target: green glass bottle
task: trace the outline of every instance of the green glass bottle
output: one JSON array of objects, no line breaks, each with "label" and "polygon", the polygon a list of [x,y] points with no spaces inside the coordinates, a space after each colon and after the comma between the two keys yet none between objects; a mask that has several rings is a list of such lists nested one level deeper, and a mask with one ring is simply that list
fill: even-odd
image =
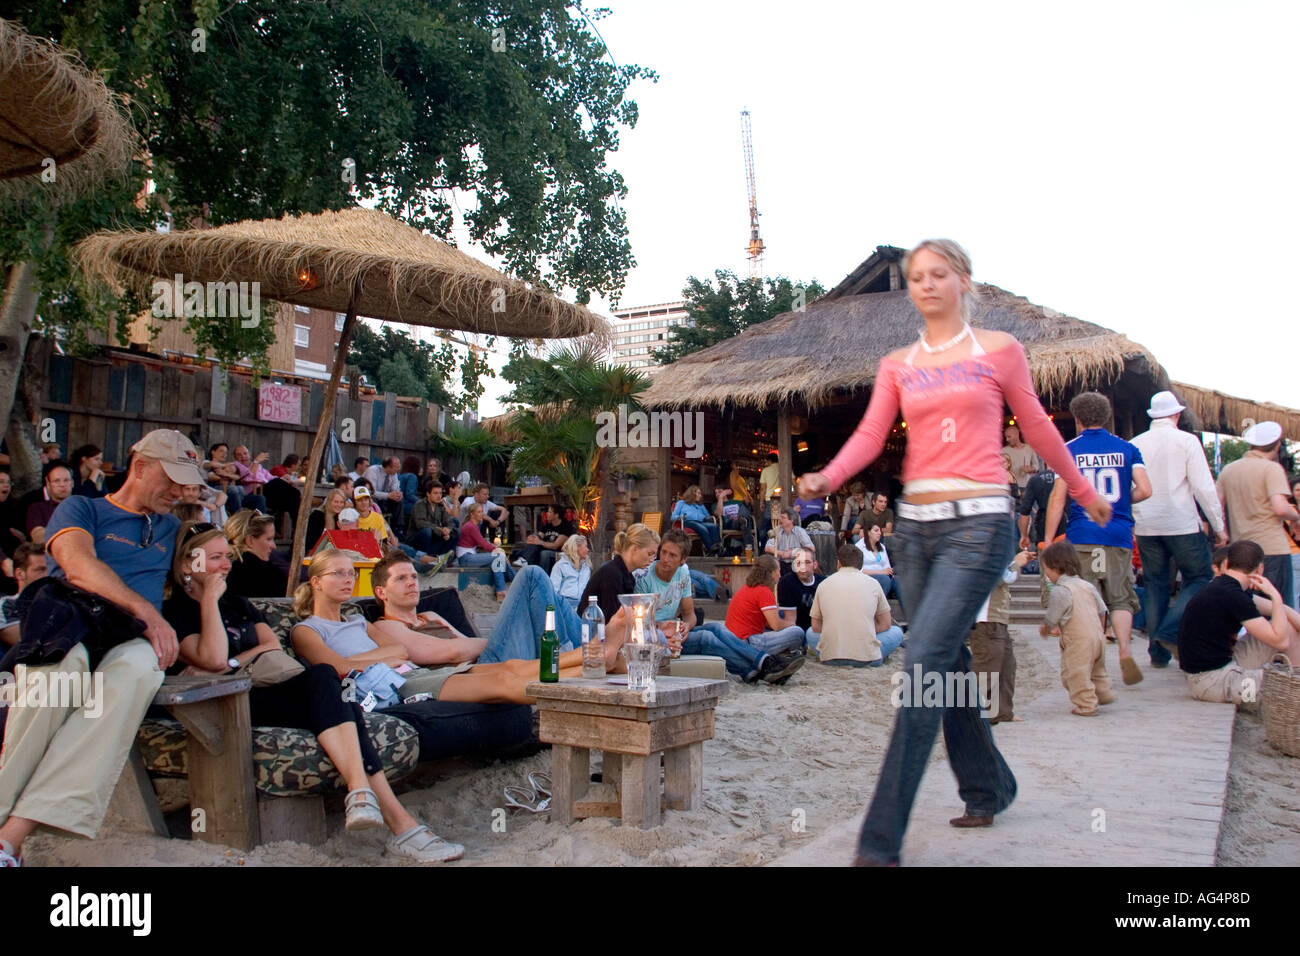
[{"label": "green glass bottle", "polygon": [[559,642],[555,627],[555,610],[553,605],[547,605],[545,620],[545,628],[540,641],[540,670],[539,681],[544,682],[559,682]]}]

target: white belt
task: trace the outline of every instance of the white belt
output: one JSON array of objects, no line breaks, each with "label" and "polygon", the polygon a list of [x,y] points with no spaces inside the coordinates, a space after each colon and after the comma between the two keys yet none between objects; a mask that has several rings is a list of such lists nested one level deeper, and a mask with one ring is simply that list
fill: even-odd
[{"label": "white belt", "polygon": [[925,522],[988,514],[1010,514],[1014,509],[1013,499],[1008,496],[985,496],[943,501],[927,504],[912,504],[902,501],[894,503],[899,517]]}]

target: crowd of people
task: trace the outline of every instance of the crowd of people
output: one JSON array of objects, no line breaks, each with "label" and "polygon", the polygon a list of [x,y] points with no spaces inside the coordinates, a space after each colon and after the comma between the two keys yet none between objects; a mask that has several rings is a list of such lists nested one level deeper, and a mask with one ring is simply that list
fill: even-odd
[{"label": "crowd of people", "polygon": [[[1293,584],[1300,547],[1299,481],[1287,480],[1281,426],[1263,421],[1244,432],[1250,451],[1212,477],[1199,439],[1177,428],[1184,407],[1171,391],[1152,396],[1149,430],[1127,441],[1109,431],[1113,408],[1099,392],[1083,392],[1069,404],[1078,434],[1067,444],[1037,401],[1022,346],[1008,334],[973,329],[966,320],[970,261],[955,242],[922,242],[904,261],[910,295],[927,323],[918,342],[883,359],[864,420],[833,460],[798,480],[789,509],[774,506],[779,460],[763,469],[756,498],[734,466],[710,510],[698,485],[684,490],[663,533],[638,523],[615,535],[612,556],[597,567],[571,512],[551,505],[508,556],[500,540],[510,522],[485,485],[442,474],[439,460],[358,458],[349,474],[339,466],[305,529],[308,566],[292,575],[275,547],[278,524],[297,519],[302,461],[292,454],[268,472],[265,454],[214,443],[205,460],[181,433],[161,428],[142,437],[119,475],[105,475],[101,450],[87,444],[64,460],[57,445],[45,448],[41,487],[14,501],[8,475],[0,471],[0,538],[11,596],[0,599],[0,671],[23,665],[58,681],[103,676],[100,720],[82,721],[71,708],[7,707],[0,767],[0,866],[17,864],[25,838],[39,825],[94,837],[144,712],[166,673],[225,674],[282,649],[251,599],[292,595],[297,622],[285,638],[295,656],[280,681],[251,694],[252,721],[313,731],[347,786],[345,829],[389,828],[388,852],[425,864],[464,854],[404,808],[386,781],[360,707],[340,691],[348,684],[385,712],[417,718],[425,702],[528,703],[548,611],[553,609],[561,678],[582,673],[582,610],[594,604],[604,615],[606,669],[618,672],[630,622],[619,595],[654,595],[654,637],[673,653],[717,655],[740,682],[785,685],[810,659],[834,667],[879,667],[901,648],[905,683],[915,672],[985,676],[983,699],[901,708],[858,842],[858,865],[896,865],[911,806],[940,724],[965,806],[953,827],[985,827],[1016,798],[1015,777],[993,741],[991,725],[1017,721],[1009,587],[1034,562],[1044,581],[1042,635],[1060,639],[1062,681],[1075,716],[1094,718],[1121,698],[1105,669],[1106,640],[1115,640],[1123,684],[1142,681],[1132,638],[1144,630],[1153,668],[1177,659],[1192,698],[1251,706],[1274,653],[1300,663],[1300,618]],[[472,637],[419,605],[422,573],[451,563],[488,572],[501,608],[488,637]],[[827,521],[831,495],[875,459],[900,411],[910,423],[901,497],[893,501],[857,480],[847,485],[833,568],[821,567],[807,527]],[[717,620],[708,620],[694,598],[706,579],[688,566],[696,538],[707,556],[719,554],[728,525],[757,531],[758,553]],[[316,548],[323,535],[369,531],[381,549],[371,577],[380,619],[344,616],[360,556],[343,547]],[[927,374],[958,364],[959,374]]]}]

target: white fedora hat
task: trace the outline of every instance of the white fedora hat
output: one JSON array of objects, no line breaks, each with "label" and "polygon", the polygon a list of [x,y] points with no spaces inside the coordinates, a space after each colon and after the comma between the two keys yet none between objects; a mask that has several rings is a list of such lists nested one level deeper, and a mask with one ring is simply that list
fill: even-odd
[{"label": "white fedora hat", "polygon": [[1155,393],[1152,397],[1148,412],[1149,418],[1156,419],[1171,416],[1184,410],[1185,406],[1181,404],[1172,392],[1167,390]]},{"label": "white fedora hat", "polygon": [[1256,424],[1245,431],[1242,436],[1250,445],[1257,447],[1264,447],[1274,444],[1282,435],[1282,428],[1279,423],[1271,421],[1264,421]]}]

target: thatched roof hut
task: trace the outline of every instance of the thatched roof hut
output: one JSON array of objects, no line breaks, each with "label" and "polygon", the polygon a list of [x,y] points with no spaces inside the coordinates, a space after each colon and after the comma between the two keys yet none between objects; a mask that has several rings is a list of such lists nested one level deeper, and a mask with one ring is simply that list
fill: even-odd
[{"label": "thatched roof hut", "polygon": [[[694,411],[704,415],[705,450],[700,459],[690,459],[681,449],[645,450],[643,460],[658,477],[643,490],[642,507],[666,509],[685,484],[702,483],[708,492],[719,466],[730,462],[752,478],[774,450],[781,451],[781,486],[788,491],[792,474],[816,467],[833,455],[862,417],[881,357],[915,342],[923,322],[909,298],[901,269],[902,249],[882,245],[830,292],[801,312],[783,314],[652,373],[652,385],[642,397],[644,407],[666,411]],[[1239,432],[1243,417],[1281,421],[1288,434],[1300,437],[1300,413],[1273,405],[1246,402],[1201,389],[1174,385],[1154,355],[1145,347],[1112,330],[1033,303],[995,285],[976,285],[972,321],[975,326],[1009,332],[1025,346],[1036,389],[1067,439],[1075,434],[1067,403],[1078,392],[1091,389],[1107,394],[1115,408],[1114,431],[1127,438],[1149,427],[1146,409],[1154,392],[1173,387],[1196,417],[1185,413],[1184,425]],[[889,483],[901,468],[907,425],[898,422],[867,482]]]},{"label": "thatched roof hut", "polygon": [[1222,434],[1239,434],[1252,423],[1269,420],[1278,422],[1289,439],[1300,440],[1300,411],[1270,402],[1258,402],[1239,398],[1209,389],[1173,381],[1171,388],[1189,410],[1194,413],[1202,430],[1218,432]]},{"label": "thatched roof hut", "polygon": [[[764,410],[797,400],[811,411],[830,402],[834,396],[870,388],[882,356],[916,341],[921,321],[905,290],[822,298],[801,312],[779,316],[658,370],[642,402],[649,407],[674,408],[733,405]],[[1168,377],[1149,350],[1114,331],[1033,304],[996,286],[979,284],[971,321],[977,326],[1009,332],[1026,345],[1032,374],[1040,394],[1053,397],[1088,388],[1107,388],[1127,374],[1152,384],[1151,392],[1167,387]]]}]

